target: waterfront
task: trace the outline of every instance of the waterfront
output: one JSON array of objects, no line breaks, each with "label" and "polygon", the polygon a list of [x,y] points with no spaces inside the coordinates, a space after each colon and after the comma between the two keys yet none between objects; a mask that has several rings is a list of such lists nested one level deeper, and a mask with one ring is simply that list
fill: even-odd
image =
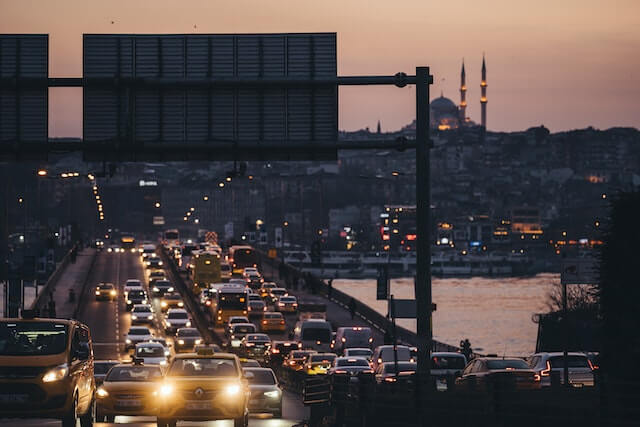
[{"label": "waterfront", "polygon": [[[468,338],[474,348],[483,353],[492,353],[524,356],[534,352],[537,333],[537,324],[532,321],[532,315],[549,310],[546,303],[548,293],[559,280],[559,274],[542,273],[531,277],[484,278],[486,277],[433,279],[433,300],[437,305],[437,309],[433,316],[433,331],[435,339],[454,345],[458,344],[461,339]],[[376,284],[375,279],[336,279],[333,283],[334,288],[353,296],[383,314],[387,314],[387,302],[375,300]],[[391,280],[391,293],[397,298],[414,298],[413,278],[400,278]],[[403,320],[397,323],[415,331],[415,320]]]}]

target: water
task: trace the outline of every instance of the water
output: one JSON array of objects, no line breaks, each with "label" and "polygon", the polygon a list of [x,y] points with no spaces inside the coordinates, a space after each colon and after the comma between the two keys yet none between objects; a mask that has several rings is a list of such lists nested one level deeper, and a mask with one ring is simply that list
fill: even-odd
[{"label": "water", "polygon": [[[482,353],[496,353],[500,355],[525,356],[534,352],[537,334],[537,324],[531,319],[534,314],[548,311],[547,302],[547,295],[559,281],[559,274],[543,273],[533,277],[489,278],[478,277],[470,278],[433,278],[433,300],[438,306],[433,315],[433,333],[436,340],[457,346],[461,339],[467,338],[471,341],[472,347]],[[376,284],[375,279],[336,279],[333,283],[334,288],[353,296],[383,314],[387,314],[387,302],[375,300]],[[391,280],[391,292],[395,298],[414,298],[413,278],[401,278]],[[417,327],[414,319],[398,319],[398,324],[414,331]]]}]

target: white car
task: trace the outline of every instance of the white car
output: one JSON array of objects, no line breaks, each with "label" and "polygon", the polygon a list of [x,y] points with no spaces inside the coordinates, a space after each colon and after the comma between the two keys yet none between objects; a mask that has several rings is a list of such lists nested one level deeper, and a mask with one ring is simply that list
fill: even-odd
[{"label": "white car", "polygon": [[125,284],[124,287],[124,292],[125,298],[131,290],[139,290],[144,291],[141,281],[137,279],[128,279]]},{"label": "white car", "polygon": [[135,349],[134,356],[137,359],[142,361],[144,365],[159,365],[163,367],[167,365],[167,357],[164,346],[162,344],[154,342],[143,342],[135,345]]},{"label": "white car", "polygon": [[131,313],[131,320],[132,324],[147,323],[152,323],[154,318],[153,313],[152,307],[148,304],[135,304]]},{"label": "white car", "polygon": [[142,326],[132,326],[128,332],[125,336],[125,347],[127,350],[135,348],[135,345],[142,342],[148,341],[154,338],[153,334],[148,327]]},{"label": "white car", "polygon": [[180,328],[193,326],[191,320],[187,311],[183,309],[169,309],[166,314],[164,321],[164,328],[167,333],[174,333]]}]

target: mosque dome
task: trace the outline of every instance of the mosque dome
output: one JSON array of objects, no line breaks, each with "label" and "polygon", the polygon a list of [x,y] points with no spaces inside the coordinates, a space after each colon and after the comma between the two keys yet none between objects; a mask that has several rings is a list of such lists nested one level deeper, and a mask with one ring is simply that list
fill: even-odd
[{"label": "mosque dome", "polygon": [[455,103],[451,100],[441,95],[441,96],[431,101],[430,106],[433,111],[442,112],[442,113],[449,112],[457,112],[457,107]]}]

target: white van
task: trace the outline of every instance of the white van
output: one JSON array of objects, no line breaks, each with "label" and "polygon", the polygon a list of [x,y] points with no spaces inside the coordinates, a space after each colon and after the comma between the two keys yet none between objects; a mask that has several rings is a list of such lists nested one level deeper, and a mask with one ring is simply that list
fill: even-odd
[{"label": "white van", "polygon": [[298,347],[301,349],[308,349],[315,350],[319,352],[331,352],[332,330],[330,322],[322,319],[307,319],[297,323],[294,330],[294,340],[298,342]]}]

